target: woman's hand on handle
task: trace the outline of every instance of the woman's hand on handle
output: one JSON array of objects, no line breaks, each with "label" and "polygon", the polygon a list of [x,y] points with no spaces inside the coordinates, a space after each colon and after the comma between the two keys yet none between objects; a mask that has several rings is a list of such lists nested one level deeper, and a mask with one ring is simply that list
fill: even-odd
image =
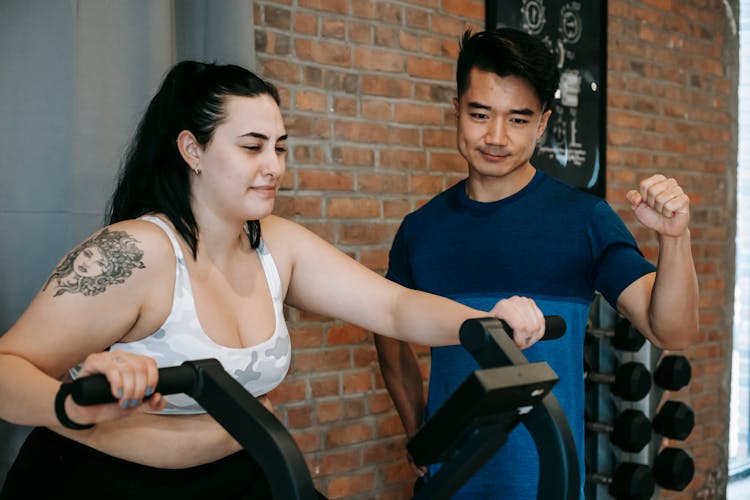
[{"label": "woman's hand on handle", "polygon": [[80,424],[96,423],[124,417],[136,412],[155,411],[163,409],[166,403],[160,394],[154,392],[158,379],[158,368],[155,361],[149,357],[116,350],[109,352],[102,352],[89,355],[84,362],[77,377],[83,377],[94,374],[103,374],[109,383],[112,395],[117,399],[117,403],[83,406],[76,404],[69,396],[65,402],[65,410],[69,419]]},{"label": "woman's hand on handle", "polygon": [[513,339],[516,345],[521,349],[526,349],[541,339],[545,333],[545,319],[543,313],[531,298],[514,296],[507,299],[500,300],[492,309],[489,314],[494,317],[504,320],[513,331]]}]

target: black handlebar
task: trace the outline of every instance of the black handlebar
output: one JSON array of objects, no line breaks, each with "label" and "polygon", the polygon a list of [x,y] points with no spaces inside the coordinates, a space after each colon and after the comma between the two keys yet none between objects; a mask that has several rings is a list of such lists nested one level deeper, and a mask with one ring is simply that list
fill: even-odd
[{"label": "black handlebar", "polygon": [[[78,405],[92,405],[116,402],[117,400],[111,393],[110,384],[103,374],[96,374],[75,380],[71,384],[71,396]],[[192,394],[196,392],[198,380],[194,369],[187,365],[160,368],[157,385],[154,391],[164,395],[181,393]]]}]

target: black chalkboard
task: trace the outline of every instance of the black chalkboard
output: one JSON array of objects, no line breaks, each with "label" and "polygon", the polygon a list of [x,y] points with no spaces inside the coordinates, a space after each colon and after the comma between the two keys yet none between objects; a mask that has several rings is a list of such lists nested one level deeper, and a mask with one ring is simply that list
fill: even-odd
[{"label": "black chalkboard", "polygon": [[561,76],[560,87],[552,105],[552,114],[545,135],[540,142],[532,159],[534,166],[566,182],[603,198],[606,190],[605,159],[606,127],[606,0],[571,1],[567,0],[486,0],[486,27],[488,31],[502,27],[518,28],[543,40],[556,57]]}]

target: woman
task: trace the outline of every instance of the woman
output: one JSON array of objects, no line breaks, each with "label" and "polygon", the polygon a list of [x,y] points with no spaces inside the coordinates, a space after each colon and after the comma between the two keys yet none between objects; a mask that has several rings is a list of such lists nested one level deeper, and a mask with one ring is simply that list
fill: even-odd
[{"label": "woman", "polygon": [[[173,67],[145,113],[126,158],[110,209],[110,225],[94,234],[64,258],[22,317],[0,340],[0,418],[16,423],[35,426],[7,479],[3,498],[106,494],[102,491],[115,481],[122,496],[167,494],[173,497],[262,497],[267,491],[257,466],[232,438],[189,397],[153,394],[160,366],[174,366],[188,359],[215,358],[257,398],[281,383],[289,365],[291,346],[282,311],[282,303],[349,322],[387,336],[432,345],[457,343],[460,324],[467,318],[488,315],[448,300],[395,285],[362,266],[299,225],[270,214],[284,172],[287,141],[276,89],[244,68],[185,61]],[[119,402],[82,408],[59,390],[61,376],[69,370],[74,377],[103,372]],[[537,340],[544,332],[543,316],[530,299],[515,298],[499,302],[490,314],[506,319],[519,338]]]}]

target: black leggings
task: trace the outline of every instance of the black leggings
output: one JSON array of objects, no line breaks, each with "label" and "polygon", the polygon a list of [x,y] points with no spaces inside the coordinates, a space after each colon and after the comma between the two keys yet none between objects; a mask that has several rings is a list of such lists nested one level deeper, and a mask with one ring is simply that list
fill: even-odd
[{"label": "black leggings", "polygon": [[35,428],[27,438],[7,476],[0,500],[21,499],[85,499],[94,498],[119,499],[173,498],[181,500],[192,499],[272,499],[270,489],[262,470],[249,454],[242,451],[212,463],[185,469],[162,469],[145,466],[112,457],[59,435],[45,428]]}]

